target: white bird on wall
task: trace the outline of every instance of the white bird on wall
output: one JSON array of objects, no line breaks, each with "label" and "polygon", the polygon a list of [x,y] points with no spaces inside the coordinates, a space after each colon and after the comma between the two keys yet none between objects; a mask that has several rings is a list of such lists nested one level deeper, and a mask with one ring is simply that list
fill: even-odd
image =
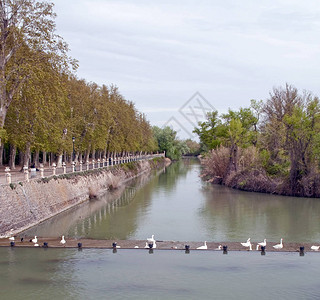
[{"label": "white bird on wall", "polygon": [[251,244],[250,239],[252,238],[248,238],[247,242],[241,243],[242,246],[246,247],[250,247]]},{"label": "white bird on wall", "polygon": [[37,236],[35,236],[32,240],[33,243],[36,244],[37,244],[38,238],[37,240]]},{"label": "white bird on wall", "polygon": [[283,239],[281,237],[280,244],[277,244],[273,246],[273,248],[278,249],[282,249],[283,247],[283,242],[282,244]]},{"label": "white bird on wall", "polygon": [[312,247],[311,245],[311,250],[318,251],[320,247],[320,246],[317,246],[313,245]]},{"label": "white bird on wall", "polygon": [[264,239],[264,241],[257,244],[261,246],[266,246],[266,239]]},{"label": "white bird on wall", "polygon": [[66,243],[66,239],[65,241],[64,237],[63,235],[60,241],[60,244],[64,245]]},{"label": "white bird on wall", "polygon": [[151,244],[155,243],[154,235],[153,234],[151,238],[147,238],[148,245],[149,244],[153,243]]},{"label": "white bird on wall", "polygon": [[262,246],[266,247],[266,239],[264,239],[264,241],[257,244],[256,250],[259,250],[259,247]]},{"label": "white bird on wall", "polygon": [[205,241],[203,246],[198,247],[195,249],[207,249],[207,246],[206,241]]},{"label": "white bird on wall", "polygon": [[15,239],[15,237],[13,235],[13,229],[10,230],[9,239],[10,241],[14,241]]}]

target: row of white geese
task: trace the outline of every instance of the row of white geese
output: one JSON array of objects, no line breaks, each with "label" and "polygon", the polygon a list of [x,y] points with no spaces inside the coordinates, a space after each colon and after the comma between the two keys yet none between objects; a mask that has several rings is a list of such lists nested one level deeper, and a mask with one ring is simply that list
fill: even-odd
[{"label": "row of white geese", "polygon": [[[242,246],[249,248],[249,250],[253,250],[252,249],[253,244],[251,242],[251,238],[247,238],[249,239],[245,242],[241,243]],[[256,250],[259,250],[260,247],[266,247],[267,243],[265,238],[263,242],[257,243]],[[282,249],[283,247],[283,240],[281,237],[280,244],[277,244],[273,246],[273,248],[278,249]]]},{"label": "row of white geese", "polygon": [[[252,245],[251,240],[249,237],[248,240],[245,242],[240,244],[243,246],[249,248],[249,250],[252,250],[253,243]],[[259,250],[260,247],[266,247],[267,243],[265,238],[264,241],[256,244],[256,250]],[[273,245],[273,248],[276,249],[282,249],[283,247],[283,240],[281,237],[279,244]],[[311,250],[318,251],[319,251],[320,247],[320,246],[317,246],[313,245],[312,247],[311,245]]]},{"label": "row of white geese", "polygon": [[[154,250],[157,247],[156,242],[155,238],[154,240],[154,235],[152,235],[151,238],[147,238],[147,240],[146,244],[144,248],[150,248],[150,244]],[[242,242],[241,245],[252,250],[253,245],[251,242],[251,238],[248,238],[246,242]],[[262,246],[266,248],[267,242],[265,238],[263,242],[257,243],[256,248],[256,250],[259,250]],[[281,238],[279,244],[273,245],[274,250],[275,249],[282,249],[283,247],[283,239]],[[202,250],[208,249],[207,244],[206,240],[202,246],[195,248],[197,249]],[[34,243],[34,246],[39,246],[37,236],[36,236],[31,240],[30,241]],[[319,251],[320,247],[320,246],[313,245],[312,247],[311,245],[311,250],[318,251]],[[60,242],[60,244],[65,245],[66,243],[64,236],[62,236]],[[15,237],[11,235],[9,238],[10,241],[14,241]],[[221,250],[223,245],[219,245],[216,249],[217,250]],[[118,249],[121,246],[117,246]],[[139,246],[135,246],[136,249]]]},{"label": "row of white geese", "polygon": [[[29,241],[33,243],[35,247],[38,247],[39,246],[38,241],[38,239],[36,235],[34,238]],[[60,242],[60,244],[64,245],[66,244],[66,240],[65,240],[64,236],[62,236]],[[14,236],[10,236],[9,239],[11,241],[15,241],[15,237]],[[20,240],[23,241],[23,238]]]}]

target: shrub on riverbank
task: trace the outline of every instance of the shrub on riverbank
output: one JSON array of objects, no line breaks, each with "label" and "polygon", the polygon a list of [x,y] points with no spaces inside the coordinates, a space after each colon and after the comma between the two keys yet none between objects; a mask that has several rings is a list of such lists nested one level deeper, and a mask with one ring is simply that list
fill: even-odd
[{"label": "shrub on riverbank", "polygon": [[224,147],[219,147],[218,149],[212,150],[201,159],[202,169],[201,177],[208,182],[215,184],[222,184],[232,188],[248,191],[268,193],[291,196],[293,195],[303,197],[320,197],[320,174],[314,171],[306,175],[302,176],[301,180],[297,184],[295,190],[295,194],[292,193],[288,176],[282,174],[280,175],[270,175],[263,166],[263,159],[258,154],[255,149],[239,149],[239,153],[237,170],[227,174],[227,168],[230,155],[230,150]]}]

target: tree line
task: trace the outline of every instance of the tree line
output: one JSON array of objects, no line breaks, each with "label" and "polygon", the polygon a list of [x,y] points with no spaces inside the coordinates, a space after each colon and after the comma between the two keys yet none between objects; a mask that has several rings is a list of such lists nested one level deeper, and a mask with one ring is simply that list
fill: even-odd
[{"label": "tree line", "polygon": [[52,4],[45,1],[23,0],[0,0],[0,165],[7,163],[14,169],[16,164],[27,165],[31,161],[36,164],[57,160],[60,164],[63,160],[70,160],[74,151],[76,160],[86,160],[90,157],[97,158],[105,157],[115,153],[146,151],[155,151],[159,148],[153,135],[153,131],[144,114],[137,111],[133,103],[126,100],[120,93],[117,87],[112,85],[104,85],[100,86],[95,83],[79,79],[73,74],[78,66],[78,62],[68,56],[68,46],[61,36],[56,34],[55,17]]},{"label": "tree line", "polygon": [[194,132],[199,136],[202,150],[205,154],[203,176],[213,182],[224,184],[231,187],[252,191],[256,191],[298,196],[320,197],[320,109],[319,98],[310,92],[300,92],[293,86],[286,83],[285,87],[274,88],[265,102],[252,100],[250,107],[233,110],[229,109],[227,113],[219,115],[217,111],[209,113],[205,122],[200,123]]}]

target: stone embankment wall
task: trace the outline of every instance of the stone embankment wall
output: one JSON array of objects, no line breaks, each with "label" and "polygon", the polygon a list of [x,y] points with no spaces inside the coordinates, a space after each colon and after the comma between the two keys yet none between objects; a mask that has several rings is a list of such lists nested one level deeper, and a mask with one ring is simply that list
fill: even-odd
[{"label": "stone embankment wall", "polygon": [[35,225],[59,213],[100,194],[105,192],[109,189],[116,188],[128,179],[149,171],[154,168],[162,167],[169,162],[165,159],[154,159],[156,160],[134,162],[118,166],[111,169],[99,169],[92,171],[81,172],[46,178],[33,180],[19,184],[0,186],[0,237],[8,234],[11,229],[16,233]]}]

